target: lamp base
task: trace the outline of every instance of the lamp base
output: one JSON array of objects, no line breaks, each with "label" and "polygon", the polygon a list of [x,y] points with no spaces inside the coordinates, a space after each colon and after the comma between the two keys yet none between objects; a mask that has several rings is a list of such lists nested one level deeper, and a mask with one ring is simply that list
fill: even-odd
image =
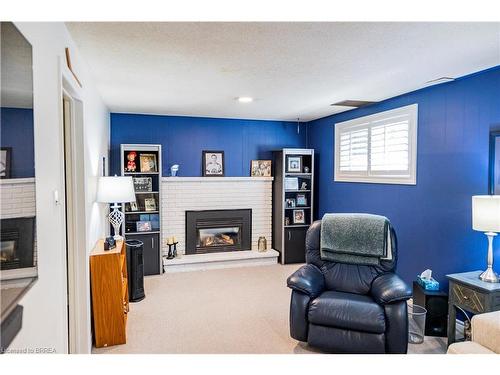
[{"label": "lamp base", "polygon": [[487,270],[480,274],[479,278],[483,281],[493,283],[498,283],[499,281],[498,275],[493,271],[493,239],[497,234],[493,232],[486,232],[485,234],[488,239],[488,245],[487,266]]},{"label": "lamp base", "polygon": [[479,275],[479,277],[482,281],[492,283],[497,283],[499,282],[499,278],[497,274],[493,271],[493,269],[488,267],[488,269]]},{"label": "lamp base", "polygon": [[122,238],[119,233],[120,233],[120,227],[123,222],[125,218],[125,216],[123,212],[119,210],[120,207],[117,203],[110,207],[114,210],[110,212],[108,216],[108,220],[112,225],[114,229],[114,239],[117,240],[121,240]]}]

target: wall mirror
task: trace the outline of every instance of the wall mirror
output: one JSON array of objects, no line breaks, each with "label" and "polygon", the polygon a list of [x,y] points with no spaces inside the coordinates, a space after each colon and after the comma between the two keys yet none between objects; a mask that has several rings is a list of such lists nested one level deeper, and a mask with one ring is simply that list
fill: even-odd
[{"label": "wall mirror", "polygon": [[13,283],[8,281],[22,280],[26,281],[35,280],[37,273],[36,225],[34,139],[33,89],[32,46],[12,22],[0,22],[0,63],[1,67],[0,124],[0,196],[1,211],[0,234],[1,245],[0,252],[0,279],[2,283],[2,311],[5,296],[9,296],[16,291],[7,292],[3,288]]}]

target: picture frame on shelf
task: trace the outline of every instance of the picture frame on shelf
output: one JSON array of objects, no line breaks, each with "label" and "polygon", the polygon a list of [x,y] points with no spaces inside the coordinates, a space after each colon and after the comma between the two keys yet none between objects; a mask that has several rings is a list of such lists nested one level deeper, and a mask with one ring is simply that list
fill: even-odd
[{"label": "picture frame on shelf", "polygon": [[272,173],[271,171],[272,161],[270,160],[252,160],[251,163],[251,177],[271,177]]},{"label": "picture frame on shelf", "polygon": [[11,158],[12,148],[10,147],[3,147],[1,148],[0,149],[0,178],[5,179],[9,179],[11,176]]},{"label": "picture frame on shelf", "polygon": [[225,175],[224,151],[218,151],[202,150],[202,177],[224,177]]},{"label": "picture frame on shelf", "polygon": [[137,192],[152,192],[152,177],[133,177],[134,190]]},{"label": "picture frame on shelf", "polygon": [[307,206],[307,198],[306,194],[297,194],[296,199],[296,206]]},{"label": "picture frame on shelf", "polygon": [[157,209],[157,207],[155,198],[146,198],[144,199],[145,211],[156,211]]},{"label": "picture frame on shelf", "polygon": [[140,172],[145,173],[157,172],[158,171],[157,166],[157,158],[156,154],[148,153],[142,153],[139,155],[140,165]]},{"label": "picture frame on shelf", "polygon": [[136,224],[136,228],[137,232],[148,232],[152,231],[152,226],[150,221],[137,221]]},{"label": "picture frame on shelf", "polygon": [[159,220],[159,214],[157,213],[153,214],[140,214],[139,217],[139,221],[147,221],[151,222],[151,225],[152,231],[159,231],[160,227]]},{"label": "picture frame on shelf", "polygon": [[299,186],[299,182],[297,177],[286,177],[284,182],[285,188],[285,190],[298,190]]},{"label": "picture frame on shelf", "polygon": [[156,217],[151,219],[152,230],[155,231],[159,231],[160,229],[160,222],[158,217],[156,214]]},{"label": "picture frame on shelf", "polygon": [[139,221],[151,221],[150,218],[151,215],[149,214],[140,214],[139,217]]},{"label": "picture frame on shelf", "polygon": [[291,173],[301,173],[302,171],[302,157],[300,156],[288,156],[286,160],[286,172]]},{"label": "picture frame on shelf", "polygon": [[296,199],[292,198],[288,198],[285,200],[285,204],[286,208],[295,208],[296,206]]},{"label": "picture frame on shelf", "polygon": [[305,224],[305,211],[302,209],[298,210],[294,210],[293,213],[293,223],[296,224]]}]

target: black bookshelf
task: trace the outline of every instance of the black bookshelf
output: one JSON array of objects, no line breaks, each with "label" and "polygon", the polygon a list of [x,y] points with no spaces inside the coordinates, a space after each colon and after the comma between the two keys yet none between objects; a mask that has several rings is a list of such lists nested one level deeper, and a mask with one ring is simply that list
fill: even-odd
[{"label": "black bookshelf", "polygon": [[314,196],[314,149],[283,149],[274,152],[273,212],[273,246],[280,254],[279,261],[284,264],[305,262],[305,237],[307,230],[312,223],[313,218]]},{"label": "black bookshelf", "polygon": [[121,144],[121,171],[123,176],[129,176],[133,177],[136,198],[136,202],[126,203],[123,208],[125,215],[125,223],[123,227],[123,235],[128,239],[137,239],[144,243],[143,253],[144,259],[144,275],[162,274],[161,227],[161,179],[162,175],[161,152],[161,145],[137,144]]}]

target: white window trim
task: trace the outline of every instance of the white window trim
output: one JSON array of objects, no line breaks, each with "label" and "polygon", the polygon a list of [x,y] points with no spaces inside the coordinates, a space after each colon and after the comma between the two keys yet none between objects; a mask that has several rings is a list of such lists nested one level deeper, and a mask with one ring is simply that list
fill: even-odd
[{"label": "white window trim", "polygon": [[[417,145],[418,123],[418,103],[406,106],[338,123],[334,124],[334,181],[339,182],[353,182],[372,183],[393,184],[416,185],[417,165]],[[382,174],[379,172],[371,172],[369,166],[368,171],[352,172],[340,171],[340,159],[339,155],[340,149],[340,134],[342,129],[348,127],[352,128],[384,119],[389,117],[401,115],[405,114],[410,116],[409,125],[409,174]],[[368,152],[368,158],[370,158],[370,152]],[[370,164],[370,160],[368,160],[368,167]],[[370,148],[370,137],[368,137],[369,141]]]}]

